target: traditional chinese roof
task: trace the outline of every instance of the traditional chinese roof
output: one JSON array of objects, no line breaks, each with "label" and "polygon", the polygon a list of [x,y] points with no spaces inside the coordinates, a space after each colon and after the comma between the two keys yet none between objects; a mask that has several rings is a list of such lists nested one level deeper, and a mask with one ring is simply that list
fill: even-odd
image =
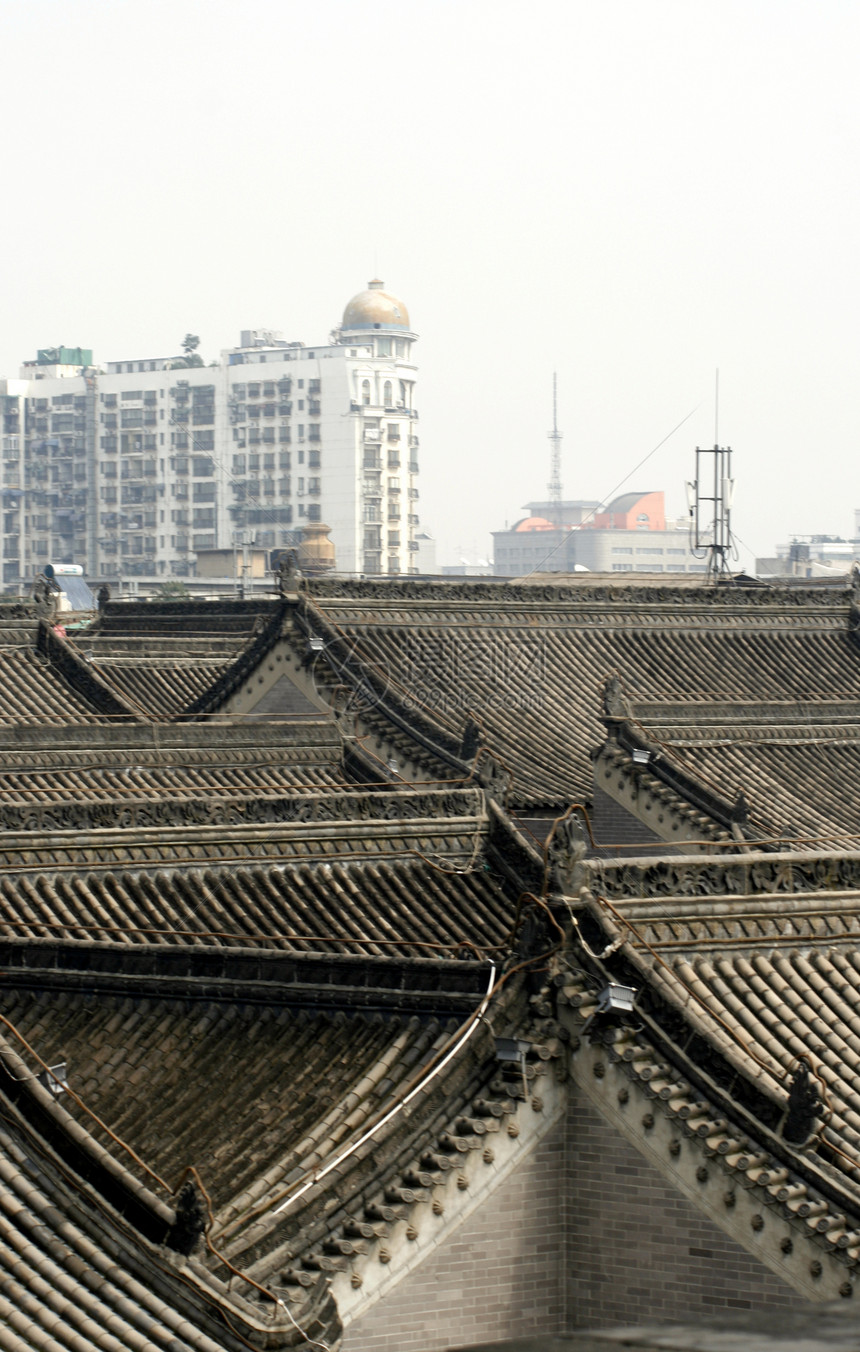
[{"label": "traditional chinese roof", "polygon": [[[854,1030],[860,987],[856,958],[860,921],[860,855],[751,853],[739,858],[671,857],[585,864],[586,882],[574,911],[574,958],[558,999],[569,1029],[582,1039],[573,1061],[595,1095],[617,1121],[620,1104],[628,1133],[657,1155],[665,1171],[680,1171],[679,1184],[689,1195],[690,1187],[724,1214],[744,1200],[744,1223],[759,1231],[770,1226],[773,1266],[785,1259],[794,1284],[811,1295],[827,1261],[836,1264],[830,1285],[834,1294],[860,1256],[860,1103],[855,1085],[859,1045]],[[619,1024],[600,1019],[596,997],[600,985],[613,979],[637,990],[635,1017]]]},{"label": "traditional chinese roof", "polygon": [[[860,723],[860,667],[850,592],[838,590],[692,587],[615,585],[568,578],[555,584],[313,582],[305,613],[306,627],[324,641],[323,659],[337,683],[351,682],[360,694],[362,727],[434,776],[459,765],[466,721],[477,721],[482,742],[502,754],[514,777],[510,803],[522,808],[551,807],[591,798],[591,753],[601,741],[602,688],[610,675],[619,679],[635,712],[641,708],[655,719],[655,739],[666,735],[673,754],[686,763],[697,757],[704,777],[714,778],[707,728],[711,716],[710,740],[735,727],[734,745],[767,738],[789,760],[801,726],[813,742],[818,723],[830,731],[836,761],[838,742],[851,743],[850,720]],[[768,756],[744,753],[769,794]],[[726,764],[721,776],[732,799],[739,784],[731,764]],[[809,817],[809,827],[824,825],[820,815]],[[660,711],[670,713],[670,726],[659,720]]]},{"label": "traditional chinese roof", "polygon": [[[116,1267],[109,1280],[129,1296],[119,1313],[144,1332],[157,1315],[181,1347],[286,1346],[312,1337],[336,1346],[342,1328],[444,1238],[564,1112],[567,1073],[616,1128],[708,1214],[806,1295],[836,1294],[860,1265],[860,1099],[856,1093],[860,855],[852,852],[854,751],[860,708],[852,594],[843,591],[616,585],[592,579],[528,584],[316,581],[267,605],[190,608],[110,607],[94,632],[69,642],[25,619],[0,654],[9,712],[0,725],[0,1096],[16,1120],[7,1146],[0,1135],[0,1206],[17,1157],[39,1162],[35,1209],[58,1256],[67,1216]],[[592,858],[567,805],[590,802],[602,785],[630,810],[653,802],[650,856]],[[99,1286],[74,1257],[42,1273],[31,1254],[7,1314],[12,1325]],[[186,1259],[176,1247],[182,1212],[176,1188],[190,1164],[211,1202],[207,1236]],[[633,1017],[605,1019],[596,997],[610,981],[636,989]],[[494,1035],[525,1039],[529,1061],[507,1073],[495,1058]],[[22,706],[28,666],[41,673],[47,727]],[[137,1344],[99,1308],[84,1336],[101,1347],[100,1320],[123,1347]],[[64,1060],[69,1089],[55,1099],[33,1076]],[[506,809],[546,816],[543,847]]]},{"label": "traditional chinese roof", "polygon": [[250,605],[240,602],[207,603],[194,601],[111,603],[82,637],[75,651],[96,668],[97,677],[137,716],[163,722],[178,717],[199,701],[211,687],[279,621],[280,607],[276,600],[262,600]]},{"label": "traditional chinese roof", "polygon": [[[124,1194],[153,1189],[169,1221],[175,1182],[193,1164],[212,1205],[210,1262],[216,1305],[233,1316],[223,1283],[231,1263],[247,1275],[233,1293],[239,1301],[262,1299],[270,1322],[274,1296],[282,1296],[304,1330],[317,1326],[328,1288],[318,1274],[353,1271],[353,1262],[372,1263],[392,1224],[440,1198],[471,1141],[485,1149],[476,1166],[487,1172],[495,1157],[484,1139],[514,1119],[520,1087],[501,1078],[485,1031],[472,1024],[478,1056],[445,1059],[516,940],[517,908],[493,842],[500,825],[477,788],[414,790],[297,793],[279,822],[256,821],[230,827],[128,823],[122,829],[7,831],[2,837],[0,948],[6,974],[0,1012],[24,1066],[22,1084],[47,1064],[66,1062],[70,1097],[53,1109],[55,1148],[68,1150],[68,1135],[90,1144]],[[338,1173],[344,1201],[333,1211],[315,1171],[346,1150]],[[374,1134],[374,1153],[353,1148],[368,1129]],[[337,1332],[336,1310],[328,1312],[327,1337]],[[505,1150],[513,1151],[520,1129],[511,1127]],[[408,1114],[387,1110],[414,1098]],[[149,1225],[163,1239],[167,1221]]]}]

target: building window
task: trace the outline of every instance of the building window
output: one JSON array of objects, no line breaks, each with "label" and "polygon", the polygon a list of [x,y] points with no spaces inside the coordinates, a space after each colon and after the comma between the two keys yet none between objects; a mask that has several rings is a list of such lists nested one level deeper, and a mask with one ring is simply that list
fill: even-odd
[{"label": "building window", "polygon": [[362,395],[362,403],[369,406],[371,401],[370,396],[370,381],[366,379],[362,381],[361,391]]},{"label": "building window", "polygon": [[391,381],[385,381],[384,386],[384,394],[383,398],[385,407],[388,408],[392,406],[392,385]]}]

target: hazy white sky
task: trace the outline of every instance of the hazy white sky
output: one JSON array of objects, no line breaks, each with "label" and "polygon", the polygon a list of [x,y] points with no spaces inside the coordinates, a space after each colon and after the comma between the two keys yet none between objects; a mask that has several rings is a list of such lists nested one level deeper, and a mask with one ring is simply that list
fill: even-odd
[{"label": "hazy white sky", "polygon": [[714,444],[714,369],[720,367],[720,439],[735,450],[735,526],[751,552],[764,555],[791,532],[850,533],[859,502],[857,389],[860,214],[857,65],[860,9],[854,0],[534,0],[412,0],[315,4],[302,0],[0,0],[2,171],[0,374],[13,375],[39,345],[93,346],[98,361],[174,352],[188,329],[200,335],[205,359],[237,341],[240,327],[268,326],[310,343],[325,339],[348,299],[376,273],[407,303],[419,341],[423,527],[438,537],[440,563],[489,550],[489,532],[517,519],[522,503],[547,494],[552,370],[558,369],[565,496],[606,498],[632,467],[694,407],[698,411],[625,487],[666,490],[669,511],[681,512],[695,444]]}]

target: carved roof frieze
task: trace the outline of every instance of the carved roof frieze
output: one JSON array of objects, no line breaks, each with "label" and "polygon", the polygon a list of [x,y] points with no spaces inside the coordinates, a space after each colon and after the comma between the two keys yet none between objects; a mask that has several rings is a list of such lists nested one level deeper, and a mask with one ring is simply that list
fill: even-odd
[{"label": "carved roof frieze", "polygon": [[320,579],[312,582],[306,590],[319,605],[336,599],[360,605],[362,601],[382,602],[391,607],[422,603],[428,606],[454,602],[463,606],[489,603],[496,607],[516,603],[533,607],[537,601],[556,606],[568,605],[643,606],[676,610],[680,607],[716,611],[736,610],[741,613],[809,609],[818,611],[839,610],[847,613],[852,594],[851,589],[777,588],[742,588],[701,585],[686,587],[629,584],[606,585],[535,582],[446,582],[334,579]]},{"label": "carved roof frieze", "polygon": [[749,853],[737,858],[723,858],[707,855],[653,859],[626,860],[622,863],[594,860],[586,865],[593,873],[591,889],[611,899],[636,898],[742,897],[821,892],[851,893],[860,891],[860,853],[787,854]]},{"label": "carved roof frieze", "polygon": [[[79,870],[118,865],[139,868],[265,858],[338,858],[405,851],[460,858],[475,853],[476,835],[488,829],[483,793],[477,789],[450,789],[411,794],[402,792],[298,793],[278,799],[260,798],[248,804],[260,815],[250,821],[241,799],[224,803],[186,800],[175,806],[177,821],[163,821],[161,815],[175,809],[153,801],[116,803],[37,804],[19,811],[26,824],[7,827],[8,834],[0,834],[0,869]],[[18,810],[7,809],[18,822]]]}]

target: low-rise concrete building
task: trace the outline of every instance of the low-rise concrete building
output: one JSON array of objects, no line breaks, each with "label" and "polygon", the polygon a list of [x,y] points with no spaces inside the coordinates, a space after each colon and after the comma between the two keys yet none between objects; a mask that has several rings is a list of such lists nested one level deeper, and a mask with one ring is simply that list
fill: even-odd
[{"label": "low-rise concrete building", "polygon": [[550,503],[527,503],[528,514],[509,530],[493,533],[495,553],[494,572],[500,576],[525,576],[534,572],[570,572],[583,569],[596,572],[705,573],[708,562],[691,550],[688,521],[666,521],[663,491],[646,492],[631,492],[618,496],[605,507],[598,503],[578,501],[561,503],[554,509]]}]

